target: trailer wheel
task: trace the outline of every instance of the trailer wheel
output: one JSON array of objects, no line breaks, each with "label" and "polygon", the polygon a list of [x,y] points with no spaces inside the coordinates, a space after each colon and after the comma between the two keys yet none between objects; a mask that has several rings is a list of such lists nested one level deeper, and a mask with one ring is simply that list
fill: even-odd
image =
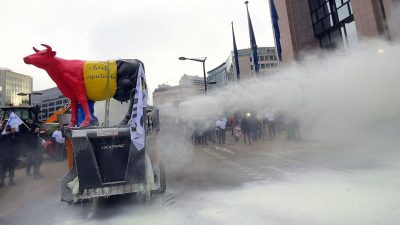
[{"label": "trailer wheel", "polygon": [[164,166],[161,162],[160,164],[160,182],[159,193],[164,193],[166,190],[166,175]]}]

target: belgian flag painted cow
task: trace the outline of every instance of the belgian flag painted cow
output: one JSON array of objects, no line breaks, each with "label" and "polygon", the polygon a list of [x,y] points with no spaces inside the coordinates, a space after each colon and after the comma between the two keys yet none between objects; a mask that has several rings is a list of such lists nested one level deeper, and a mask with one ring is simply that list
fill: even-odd
[{"label": "belgian flag painted cow", "polygon": [[71,106],[72,112],[69,126],[75,126],[77,122],[77,109],[78,103],[83,107],[85,115],[85,120],[79,125],[82,127],[89,126],[91,119],[88,100],[95,101],[105,100],[112,97],[117,100],[123,102],[130,100],[129,109],[125,117],[120,124],[127,124],[131,116],[132,108],[134,101],[136,83],[140,66],[144,69],[143,63],[135,59],[123,59],[111,61],[97,61],[69,60],[56,57],[56,52],[48,45],[42,44],[46,49],[41,51],[33,47],[35,53],[23,58],[26,64],[31,64],[46,71],[64,95],[71,100]]}]

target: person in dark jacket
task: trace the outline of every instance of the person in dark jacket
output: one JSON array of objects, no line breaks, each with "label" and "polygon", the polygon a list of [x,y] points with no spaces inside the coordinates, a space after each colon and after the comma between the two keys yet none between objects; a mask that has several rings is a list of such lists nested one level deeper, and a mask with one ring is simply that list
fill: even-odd
[{"label": "person in dark jacket", "polygon": [[15,185],[14,178],[14,172],[17,165],[17,161],[19,153],[18,150],[18,137],[19,133],[17,131],[15,127],[9,127],[9,126],[4,129],[6,129],[6,133],[1,137],[2,141],[0,150],[1,160],[0,165],[1,163],[0,174],[0,187],[4,186],[4,181],[7,176],[6,175],[8,171],[9,182],[9,185]]},{"label": "person in dark jacket", "polygon": [[39,128],[36,124],[32,124],[31,130],[27,135],[27,139],[28,137],[27,143],[30,145],[25,147],[26,149],[27,164],[26,169],[26,175],[28,176],[32,176],[31,169],[33,166],[33,174],[34,178],[40,178],[43,176],[40,172],[40,167],[42,159],[43,153],[41,142],[39,135]]},{"label": "person in dark jacket", "polygon": [[[244,142],[246,145],[248,140],[249,143],[250,145],[252,144],[251,141],[251,123],[250,118],[251,114],[249,113],[248,113],[242,117],[241,122],[241,127],[243,134],[244,138]],[[246,142],[246,137],[247,139],[247,141]]]},{"label": "person in dark jacket", "polygon": [[3,133],[2,133],[5,128],[4,128],[3,124],[0,124],[0,188],[4,186],[4,182],[2,178],[3,178],[2,171],[2,165],[4,156],[5,144],[5,140]]}]

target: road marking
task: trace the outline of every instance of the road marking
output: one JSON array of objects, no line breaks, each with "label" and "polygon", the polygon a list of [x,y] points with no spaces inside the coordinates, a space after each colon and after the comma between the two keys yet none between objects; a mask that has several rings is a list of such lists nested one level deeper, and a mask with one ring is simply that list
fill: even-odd
[{"label": "road marking", "polygon": [[293,157],[284,156],[279,154],[267,152],[260,152],[256,153],[251,150],[245,150],[241,148],[235,148],[235,150],[247,153],[251,155],[258,156],[262,155],[265,156],[269,156],[271,160],[272,159],[275,159],[278,163],[300,167],[306,167],[304,168],[313,167],[317,167],[328,170],[333,170],[339,172],[343,175],[348,175],[352,173],[349,171],[338,168],[328,166],[320,164],[316,162],[305,160],[300,159]]},{"label": "road marking", "polygon": [[277,171],[281,173],[285,173],[286,172],[278,168],[271,166],[269,166],[267,167],[273,170]]},{"label": "road marking", "polygon": [[215,146],[214,146],[216,150],[222,151],[225,152],[232,154],[236,153],[235,152],[229,149],[223,147]]},{"label": "road marking", "polygon": [[[244,174],[257,180],[264,180],[266,179],[266,175],[262,174],[262,173],[252,168],[247,166],[241,165],[241,163],[232,161],[233,160],[227,160],[224,156],[209,149],[204,148],[203,151],[208,154],[213,156],[217,159],[237,169]],[[220,147],[216,146],[214,147],[218,150],[225,149]],[[226,150],[230,150],[228,149],[226,149]],[[224,151],[227,152],[229,151]]]}]

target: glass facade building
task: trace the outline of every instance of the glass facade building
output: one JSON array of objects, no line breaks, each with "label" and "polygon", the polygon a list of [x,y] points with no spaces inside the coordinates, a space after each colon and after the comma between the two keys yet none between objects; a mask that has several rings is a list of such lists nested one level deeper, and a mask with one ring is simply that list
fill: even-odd
[{"label": "glass facade building", "polygon": [[[226,61],[217,67],[207,72],[208,75],[207,80],[208,82],[212,82],[213,84],[209,86],[211,89],[221,87],[226,85],[230,82],[233,82],[237,80],[237,73],[235,68],[233,51],[231,52]],[[276,72],[279,68],[279,62],[277,58],[276,49],[273,47],[258,47],[257,49],[259,68],[259,76],[265,76],[270,75]],[[238,50],[238,58],[240,74],[240,80],[248,79],[256,75],[255,74],[252,61],[253,61],[250,48],[248,49],[242,49]]]},{"label": "glass facade building", "polygon": [[69,103],[69,99],[66,98],[57,87],[53,87],[55,88],[45,89],[47,90],[41,90],[42,95],[33,95],[32,98],[32,104],[34,105],[38,105],[40,109],[39,119],[41,120],[45,120],[48,118],[59,109]]},{"label": "glass facade building", "polygon": [[353,10],[351,4],[351,0],[308,0],[309,2],[310,11],[313,29],[315,37],[318,38],[321,48],[334,48],[346,46],[347,47],[353,47],[357,45],[358,41],[357,33],[354,19]]},{"label": "glass facade building", "polygon": [[17,96],[18,93],[32,93],[32,77],[14,72],[8,69],[4,69],[0,68],[0,106],[11,105],[15,106],[24,105],[28,104],[28,96]]},{"label": "glass facade building", "polygon": [[357,47],[363,39],[374,39],[379,38],[389,40],[400,40],[400,17],[398,11],[400,7],[400,0],[268,0],[274,2],[277,15],[279,19],[275,25],[279,28],[280,38],[280,42],[282,50],[282,64],[290,63],[301,59],[308,54],[318,48],[326,49],[351,48]]}]

